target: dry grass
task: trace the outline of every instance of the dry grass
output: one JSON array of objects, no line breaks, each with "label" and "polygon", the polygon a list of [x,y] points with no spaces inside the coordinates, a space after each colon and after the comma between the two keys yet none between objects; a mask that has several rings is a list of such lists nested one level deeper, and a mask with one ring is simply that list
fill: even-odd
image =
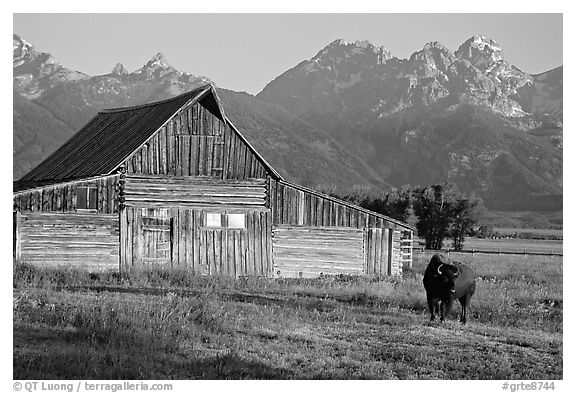
[{"label": "dry grass", "polygon": [[346,379],[355,378],[388,379],[438,378],[449,379],[562,379],[562,264],[559,259],[483,256],[465,256],[479,275],[478,290],[472,301],[470,324],[463,326],[456,322],[456,312],[445,324],[429,323],[421,280],[429,254],[417,256],[413,269],[400,278],[345,277],[283,280],[200,277],[179,273],[152,272],[142,276],[129,278],[114,274],[91,275],[71,270],[42,270],[23,266],[16,271],[14,295],[14,379],[88,378],[93,379],[190,379],[251,378]]}]

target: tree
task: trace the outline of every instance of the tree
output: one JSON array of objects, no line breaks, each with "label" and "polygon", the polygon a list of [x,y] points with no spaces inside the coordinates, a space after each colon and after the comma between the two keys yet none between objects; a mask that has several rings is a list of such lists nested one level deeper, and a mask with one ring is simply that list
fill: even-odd
[{"label": "tree", "polygon": [[481,238],[488,238],[494,235],[494,229],[493,225],[489,224],[481,224],[477,232],[477,236]]},{"label": "tree", "polygon": [[451,223],[459,195],[456,189],[455,185],[447,183],[442,185],[434,185],[427,187],[416,188],[412,193],[414,213],[418,219],[416,226],[419,236],[424,238],[427,249],[438,250],[442,248],[444,239],[448,236]]},{"label": "tree", "polygon": [[370,199],[366,198],[360,205],[365,208],[388,216],[398,220],[406,222],[408,220],[412,203],[412,190],[407,186],[401,189],[400,191],[396,190],[386,195],[382,198]]},{"label": "tree", "polygon": [[477,222],[483,210],[482,201],[483,200],[473,197],[469,199],[463,198],[457,199],[452,209],[452,221],[450,229],[450,237],[451,237],[454,250],[458,251],[462,250],[464,242],[465,236],[470,233]]}]

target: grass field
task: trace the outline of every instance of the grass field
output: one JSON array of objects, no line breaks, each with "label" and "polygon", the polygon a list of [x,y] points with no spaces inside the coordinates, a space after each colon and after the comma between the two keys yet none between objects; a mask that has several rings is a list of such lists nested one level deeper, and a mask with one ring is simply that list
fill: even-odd
[{"label": "grass field", "polygon": [[90,274],[68,270],[43,270],[22,265],[15,272],[13,297],[14,331],[14,379],[241,379],[245,378],[286,379],[561,379],[563,375],[562,308],[562,258],[468,255],[464,258],[479,275],[476,294],[472,300],[470,322],[463,326],[456,322],[457,306],[447,322],[429,322],[422,283],[422,274],[431,254],[416,254],[413,270],[405,272],[404,277],[339,277],[316,279],[230,279],[214,277],[195,277],[181,273],[161,274],[157,272],[130,278],[112,274]]},{"label": "grass field", "polygon": [[[475,250],[502,251],[522,253],[525,252],[549,254],[563,254],[563,241],[557,240],[542,240],[520,239],[493,239],[471,238],[467,238],[466,237],[463,250]],[[448,241],[445,246],[452,246]]]}]

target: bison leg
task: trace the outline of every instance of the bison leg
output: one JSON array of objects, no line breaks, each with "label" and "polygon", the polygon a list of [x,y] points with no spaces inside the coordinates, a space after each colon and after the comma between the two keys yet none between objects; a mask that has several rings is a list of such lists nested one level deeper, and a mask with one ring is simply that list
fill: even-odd
[{"label": "bison leg", "polygon": [[467,321],[467,313],[469,306],[471,298],[475,290],[475,283],[473,283],[473,284],[467,293],[459,299],[460,302],[462,307],[462,311],[460,319],[460,323],[465,324]]},{"label": "bison leg", "polygon": [[467,313],[472,295],[469,293],[459,299],[460,303],[461,303],[462,309],[460,320],[461,323],[464,324],[467,322]]},{"label": "bison leg", "polygon": [[460,317],[460,322],[463,324],[467,323],[466,322],[467,307],[468,299],[468,295],[466,295],[458,299],[461,305],[462,309]]},{"label": "bison leg", "polygon": [[435,312],[437,312],[438,308],[438,303],[437,299],[434,298],[429,296],[427,298],[430,314],[430,321],[434,321],[435,317]]}]

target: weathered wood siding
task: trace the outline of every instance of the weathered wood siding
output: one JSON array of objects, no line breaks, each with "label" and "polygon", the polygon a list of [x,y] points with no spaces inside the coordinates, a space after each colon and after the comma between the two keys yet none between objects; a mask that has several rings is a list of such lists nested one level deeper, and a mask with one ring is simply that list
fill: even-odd
[{"label": "weathered wood siding", "polygon": [[362,274],[364,270],[364,255],[363,251],[364,235],[363,230],[350,228],[332,227],[303,227],[287,225],[282,225],[273,228],[273,271],[275,277],[317,277],[321,274]]},{"label": "weathered wood siding", "polygon": [[63,265],[84,268],[89,270],[118,269],[119,244],[118,215],[110,214],[54,213],[40,212],[22,212],[14,216],[20,218],[15,226],[18,230],[19,247],[17,261],[40,265],[51,266]]},{"label": "weathered wood siding", "polygon": [[[270,178],[268,193],[273,225],[278,229],[284,226],[313,227],[319,227],[319,236],[329,236],[329,232],[322,232],[329,228],[355,228],[365,232],[364,248],[364,273],[392,275],[401,273],[401,255],[400,230],[407,230],[396,223],[334,198],[330,197]],[[295,245],[299,236],[307,242],[305,232],[293,231]],[[334,252],[333,258],[339,259],[346,257],[346,250],[342,249],[340,253]],[[274,255],[275,259],[277,255],[275,247]],[[340,250],[337,246],[334,250]]]},{"label": "weathered wood siding", "polygon": [[392,253],[390,252],[392,244],[392,235],[393,231],[385,228],[367,228],[365,242],[366,272],[367,274],[376,275],[388,275],[392,274]]},{"label": "weathered wood siding", "polygon": [[233,131],[231,127],[226,127],[224,135],[224,155],[223,159],[224,167],[223,179],[230,179],[263,178],[266,178],[267,173],[266,169],[249,148],[247,144]]},{"label": "weathered wood siding", "polygon": [[59,185],[47,186],[26,191],[15,193],[13,197],[13,210],[25,212],[25,211],[64,212],[75,212],[77,209],[77,191],[78,187],[96,187],[97,191],[97,212],[103,214],[110,214],[118,212],[118,182],[119,176],[115,175],[87,181],[71,182]]},{"label": "weathered wood siding", "polygon": [[392,253],[389,274],[394,275],[398,275],[402,274],[403,265],[402,258],[401,231],[393,230],[391,238],[391,247]]},{"label": "weathered wood siding", "polygon": [[264,178],[268,172],[248,147],[228,125],[210,112],[200,102],[183,108],[126,161],[127,174],[190,176],[203,176],[224,179]]},{"label": "weathered wood siding", "polygon": [[175,207],[220,208],[229,210],[238,209],[265,209],[266,197],[266,179],[234,180],[222,180],[206,178],[198,178],[167,176],[144,176],[128,175],[126,178],[124,192],[126,206],[145,207]]},{"label": "weathered wood siding", "polygon": [[306,226],[333,226],[359,228],[371,227],[384,228],[399,228],[397,224],[371,214],[361,209],[334,198],[329,197],[278,181],[269,179],[269,201],[274,225],[280,225],[284,224]]},{"label": "weathered wood siding", "polygon": [[[206,212],[215,212],[223,214],[242,211],[237,209],[232,210],[212,208],[208,210],[191,209],[180,207],[158,208],[127,207],[121,211],[121,240],[123,253],[121,257],[121,268],[128,271],[140,269],[159,268],[185,270],[197,274],[219,274],[236,277],[241,276],[269,276],[272,270],[271,223],[269,211],[243,210],[246,217],[246,227],[241,229],[233,228],[206,228],[205,216]],[[158,233],[154,234],[154,228]]]}]

